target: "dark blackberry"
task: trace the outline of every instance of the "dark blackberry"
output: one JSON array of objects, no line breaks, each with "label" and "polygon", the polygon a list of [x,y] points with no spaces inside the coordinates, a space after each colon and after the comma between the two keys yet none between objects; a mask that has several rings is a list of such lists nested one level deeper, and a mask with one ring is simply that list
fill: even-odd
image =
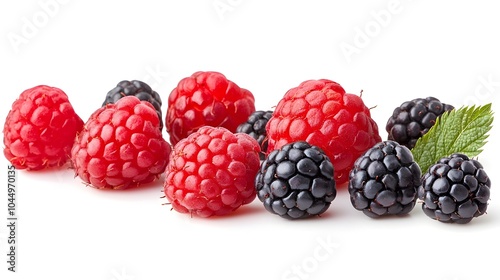
[{"label": "dark blackberry", "polygon": [[336,196],[336,184],[333,178],[334,170],[333,166],[329,159],[321,149],[308,143],[303,141],[299,141],[282,146],[282,148],[272,151],[262,163],[259,171],[256,177],[255,183],[258,197],[268,211],[284,218],[291,219],[305,218],[322,214],[329,208],[330,204]]},{"label": "dark blackberry", "polygon": [[257,140],[261,148],[260,158],[262,161],[265,157],[265,151],[267,151],[267,147],[268,145],[267,140],[266,125],[269,120],[272,116],[273,111],[262,111],[258,110],[251,114],[246,122],[241,124],[237,127],[236,132],[240,133],[244,133],[248,134]]},{"label": "dark blackberry", "polygon": [[435,123],[437,118],[445,112],[454,109],[453,106],[440,102],[437,98],[431,97],[424,98],[419,98],[402,103],[399,107],[395,108],[392,115],[388,120],[386,126],[386,130],[388,133],[388,140],[392,140],[411,149],[414,147],[418,139],[426,133]]},{"label": "dark blackberry", "polygon": [[143,101],[147,101],[151,103],[154,107],[158,115],[160,122],[160,130],[162,130],[163,126],[162,114],[161,109],[162,102],[159,94],[155,91],[153,91],[149,85],[143,82],[138,80],[134,80],[130,81],[125,80],[118,83],[116,87],[111,90],[107,93],[106,98],[102,105],[105,106],[106,104],[115,103],[120,99],[125,96],[134,96]]},{"label": "dark blackberry", "polygon": [[442,222],[451,223],[458,223],[462,224],[470,222],[475,217],[480,216],[486,212],[488,202],[490,195],[490,190],[491,182],[482,165],[476,160],[470,159],[465,155],[456,153],[448,157],[441,158],[436,164],[432,165],[422,178],[422,185],[419,189],[418,195],[419,199],[423,200],[422,207],[425,214],[431,218]]},{"label": "dark blackberry", "polygon": [[355,209],[362,211],[368,216],[374,218],[386,215],[401,215],[409,213],[414,207],[416,202],[418,188],[420,184],[421,171],[419,165],[414,161],[413,156],[408,148],[393,141],[388,140],[379,143],[367,151],[360,157],[356,161],[353,168],[350,173],[348,188],[351,202]]}]

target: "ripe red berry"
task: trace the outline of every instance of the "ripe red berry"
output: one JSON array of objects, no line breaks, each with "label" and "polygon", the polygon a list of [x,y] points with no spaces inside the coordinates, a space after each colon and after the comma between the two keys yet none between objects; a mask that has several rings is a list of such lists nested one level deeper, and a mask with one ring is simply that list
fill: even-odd
[{"label": "ripe red berry", "polygon": [[309,80],[302,83],[297,87],[290,89],[280,101],[266,127],[268,138],[268,152],[279,148],[288,143],[302,140],[319,147],[327,154],[335,168],[335,178],[337,185],[347,182],[349,178],[349,173],[356,159],[363,153],[381,140],[376,122],[371,118],[369,109],[365,106],[361,98],[357,95],[345,93],[344,89],[337,83],[326,79],[320,80]]},{"label": "ripe red berry", "polygon": [[82,129],[83,121],[75,112],[66,95],[62,90],[44,85],[41,85],[25,90],[13,104],[4,124],[4,156],[10,161],[12,165],[19,169],[36,170],[54,166],[61,166],[69,160],[71,148],[77,133]]},{"label": "ripe red berry", "polygon": [[240,207],[253,201],[256,196],[254,181],[260,164],[259,157],[260,148],[258,142],[249,135],[241,133],[234,134],[223,127],[216,128],[204,126],[176,144],[173,149],[166,170],[164,188],[165,195],[172,205],[173,209],[181,213],[190,213],[198,216],[205,217],[216,215],[225,215]]},{"label": "ripe red berry", "polygon": [[165,169],[171,149],[170,145],[164,140],[159,129],[160,123],[158,116],[153,106],[148,101],[140,101],[136,96],[125,96],[113,104],[108,104],[94,112],[86,123],[82,131],[77,138],[71,152],[72,161],[76,174],[85,182],[98,189],[123,189],[154,181]]},{"label": "ripe red berry", "polygon": [[168,101],[168,106],[166,120],[166,129],[170,136],[170,142],[174,145],[179,141],[203,126],[224,127],[234,133],[238,125],[246,121],[250,114],[255,111],[254,97],[250,91],[240,87],[233,82],[227,79],[223,74],[216,72],[197,72],[192,75],[181,80],[170,94]]}]

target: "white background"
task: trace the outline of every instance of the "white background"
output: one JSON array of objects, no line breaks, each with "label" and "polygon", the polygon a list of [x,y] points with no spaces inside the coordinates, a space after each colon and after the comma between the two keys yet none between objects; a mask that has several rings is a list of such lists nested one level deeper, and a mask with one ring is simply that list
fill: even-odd
[{"label": "white background", "polygon": [[[106,93],[121,80],[140,79],[150,84],[163,97],[165,114],[168,95],[180,79],[200,70],[217,70],[255,95],[257,109],[271,109],[287,91],[304,80],[326,78],[339,82],[348,92],[358,93],[363,89],[363,98],[378,123],[382,138],[386,140],[385,124],[393,109],[404,101],[419,97],[433,96],[453,105],[493,103],[494,111],[500,90],[500,51],[498,6],[495,1],[290,1],[207,0],[203,1],[81,1],[29,0],[23,1],[2,1],[0,5],[0,31],[1,121],[5,118],[12,103],[23,90],[41,84],[59,87],[67,93],[77,113],[85,120],[102,102]],[[7,272],[7,201],[6,182],[0,193],[0,210],[3,221],[0,227],[0,279],[104,279],[108,280],[191,279],[410,279],[447,280],[491,279],[500,272],[496,255],[500,249],[500,193],[496,190],[499,126],[493,128],[484,152],[479,158],[493,182],[491,199],[487,214],[466,225],[443,224],[425,217],[419,205],[406,217],[373,220],[351,207],[345,186],[341,188],[330,209],[322,217],[303,221],[288,221],[268,213],[258,200],[227,217],[203,219],[177,213],[162,205],[162,180],[146,188],[126,191],[100,191],[86,187],[67,169],[33,172],[19,171],[17,199],[18,229],[17,273]],[[6,181],[8,162],[1,156],[1,178]]]}]

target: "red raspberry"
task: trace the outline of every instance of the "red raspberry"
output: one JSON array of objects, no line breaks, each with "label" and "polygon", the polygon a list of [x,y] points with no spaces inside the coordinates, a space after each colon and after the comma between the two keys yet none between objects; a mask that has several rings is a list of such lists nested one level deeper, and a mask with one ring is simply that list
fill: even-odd
[{"label": "red raspberry", "polygon": [[66,95],[62,90],[44,85],[40,85],[35,87],[25,90],[13,104],[4,124],[4,154],[14,167],[19,169],[36,170],[54,166],[61,166],[69,160],[71,148],[77,133],[82,129],[83,121],[75,112]]},{"label": "red raspberry", "polygon": [[191,77],[187,77],[181,80],[176,87],[170,94],[168,101],[168,106],[166,120],[166,129],[170,136],[170,141],[174,145],[179,141],[203,126],[224,127],[234,133],[238,125],[246,121],[250,114],[255,111],[254,97],[251,92],[245,89],[241,88],[233,82],[227,79],[223,74],[216,72],[196,72]]},{"label": "red raspberry", "polygon": [[86,123],[82,131],[77,138],[71,151],[72,161],[76,174],[85,182],[99,189],[123,189],[154,181],[165,169],[171,149],[169,144],[163,138],[159,128],[160,124],[158,116],[153,106],[148,101],[140,101],[136,96],[125,96],[113,104],[108,104],[94,112]]},{"label": "red raspberry", "polygon": [[260,148],[258,142],[249,135],[241,133],[234,134],[225,128],[204,126],[180,141],[174,146],[166,171],[166,178],[164,186],[165,195],[172,205],[173,209],[181,213],[189,213],[204,217],[215,215],[225,215],[240,207],[253,201],[256,196],[254,182],[260,163],[259,156]]},{"label": "red raspberry", "polygon": [[290,89],[280,101],[266,127],[268,138],[268,152],[281,147],[285,144],[301,140],[321,148],[329,157],[335,168],[335,178],[337,185],[347,182],[349,178],[349,173],[356,159],[363,153],[381,140],[377,125],[370,115],[370,111],[364,104],[361,98],[356,95],[345,93],[344,89],[337,83],[326,79],[305,81],[295,88]]}]

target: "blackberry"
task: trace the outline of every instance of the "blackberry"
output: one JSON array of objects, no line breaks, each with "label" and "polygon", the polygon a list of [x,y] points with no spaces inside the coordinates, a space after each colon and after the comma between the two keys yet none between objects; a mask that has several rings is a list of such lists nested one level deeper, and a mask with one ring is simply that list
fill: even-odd
[{"label": "blackberry", "polygon": [[250,115],[247,121],[241,124],[237,127],[236,132],[249,134],[252,137],[257,140],[261,148],[260,157],[261,160],[264,160],[265,156],[265,151],[267,151],[268,142],[267,139],[266,127],[267,123],[272,116],[273,111],[264,111],[258,110],[260,111],[256,111]]},{"label": "blackberry", "polygon": [[395,108],[392,115],[388,120],[386,126],[386,130],[388,133],[388,140],[392,140],[411,149],[414,147],[417,140],[425,134],[434,124],[437,118],[445,112],[455,108],[451,105],[440,102],[437,98],[431,97],[426,98],[419,98],[404,102],[399,107]]},{"label": "blackberry", "polygon": [[418,188],[420,184],[421,171],[419,165],[414,161],[413,156],[408,148],[393,141],[388,140],[379,143],[365,152],[362,156],[357,159],[349,176],[349,183],[348,188],[351,202],[355,209],[362,211],[368,216],[374,218],[386,215],[401,215],[409,213],[414,207],[416,202]]},{"label": "blackberry", "polygon": [[106,104],[115,103],[120,99],[125,96],[134,96],[143,101],[147,101],[151,103],[155,109],[158,115],[160,122],[160,130],[162,130],[163,126],[162,114],[161,109],[162,102],[159,94],[155,91],[153,91],[149,85],[143,82],[138,80],[134,80],[130,81],[125,80],[118,83],[117,86],[108,92],[102,106],[105,106]]},{"label": "blackberry", "polygon": [[477,160],[471,159],[465,155],[456,153],[448,157],[441,158],[436,164],[432,165],[422,178],[422,185],[419,189],[418,195],[419,199],[423,200],[422,207],[425,214],[431,218],[442,222],[451,223],[458,223],[462,224],[470,222],[475,217],[480,216],[486,212],[488,202],[490,195],[490,190],[491,182],[483,167]]},{"label": "blackberry", "polygon": [[255,183],[258,197],[268,211],[284,218],[291,219],[306,218],[324,213],[328,208],[336,196],[336,184],[333,178],[334,170],[333,166],[330,160],[321,149],[304,141],[300,141],[284,145],[281,149],[273,150],[262,163],[259,171],[256,176]]}]

